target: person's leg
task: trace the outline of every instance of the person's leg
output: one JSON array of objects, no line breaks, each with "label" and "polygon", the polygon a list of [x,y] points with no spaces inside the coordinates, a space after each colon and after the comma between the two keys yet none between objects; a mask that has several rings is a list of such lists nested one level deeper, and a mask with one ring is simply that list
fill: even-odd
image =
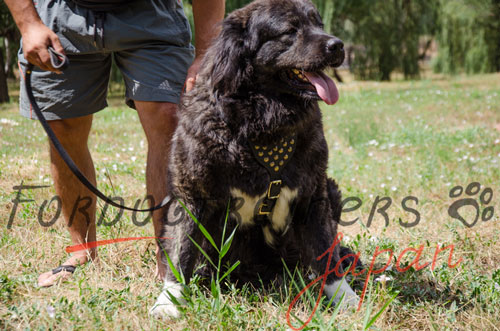
[{"label": "person's leg", "polygon": [[[59,155],[51,142],[50,147],[51,170],[57,194],[61,197],[63,215],[68,227],[73,244],[79,244],[96,241],[96,226],[95,221],[96,201],[95,197],[73,174]],[[50,125],[66,150],[84,175],[95,185],[96,180],[94,167],[87,143],[92,121],[92,114],[87,116],[69,119],[49,121]],[[96,258],[96,248],[76,252],[65,261],[63,265],[77,266]],[[38,281],[39,286],[50,286],[60,279],[67,278],[71,273],[65,270],[55,273],[49,271],[40,275]]]},{"label": "person's leg", "polygon": [[[177,123],[176,109],[186,77],[187,71],[194,58],[194,48],[190,43],[191,35],[188,21],[183,13],[182,1],[148,1],[144,2],[133,2],[124,10],[105,16],[106,48],[112,50],[117,65],[123,76],[126,87],[126,104],[137,110],[148,141],[147,176],[147,193],[153,196],[156,204],[160,203],[167,194],[167,170],[169,158],[170,141]],[[161,232],[163,211],[154,211],[153,216],[155,233],[158,237]],[[165,266],[161,265],[159,247],[157,253],[157,275],[162,279],[165,274]],[[135,25],[128,22],[140,22]]]},{"label": "person's leg", "polygon": [[[146,172],[146,178],[147,194],[153,196],[155,204],[160,203],[169,192],[167,192],[167,172],[170,150],[170,143],[177,124],[177,117],[176,115],[177,105],[173,103],[163,102],[134,101],[139,117],[147,138],[148,144],[148,148]],[[160,236],[162,224],[163,210],[158,210],[153,213],[153,221],[155,234],[156,238]],[[161,262],[160,258],[162,253],[157,248],[157,276],[162,279],[165,277],[165,267]]]}]

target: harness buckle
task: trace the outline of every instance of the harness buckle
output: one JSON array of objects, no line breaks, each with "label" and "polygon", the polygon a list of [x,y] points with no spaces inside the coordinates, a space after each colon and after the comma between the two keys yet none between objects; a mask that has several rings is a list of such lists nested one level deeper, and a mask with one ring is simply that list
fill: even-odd
[{"label": "harness buckle", "polygon": [[280,196],[282,181],[283,180],[274,180],[276,181],[271,181],[268,188],[267,197],[269,199],[278,199]]},{"label": "harness buckle", "polygon": [[259,215],[267,215],[271,214],[271,211],[263,211],[262,209],[266,207],[268,207],[268,205],[263,202],[260,206],[258,212]]}]

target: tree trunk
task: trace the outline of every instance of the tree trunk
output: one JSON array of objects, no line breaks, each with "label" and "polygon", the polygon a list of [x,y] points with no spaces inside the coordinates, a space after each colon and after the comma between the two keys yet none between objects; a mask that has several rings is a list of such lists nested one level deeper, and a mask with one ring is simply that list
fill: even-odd
[{"label": "tree trunk", "polygon": [[0,49],[0,103],[4,103],[9,102],[10,98],[9,98],[7,81],[7,77],[4,69],[5,67],[3,54],[3,50]]}]

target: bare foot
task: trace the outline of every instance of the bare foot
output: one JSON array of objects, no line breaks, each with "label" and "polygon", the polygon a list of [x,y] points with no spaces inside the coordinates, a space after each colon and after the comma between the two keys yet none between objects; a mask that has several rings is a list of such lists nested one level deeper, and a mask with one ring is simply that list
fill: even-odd
[{"label": "bare foot", "polygon": [[[41,274],[38,279],[38,286],[43,287],[49,287],[60,281],[63,281],[72,276],[73,272],[68,271],[63,269],[54,273],[55,269],[49,271]],[[65,261],[61,266],[74,266],[74,267],[85,264],[91,260],[90,255],[89,251],[80,251],[82,252],[77,252]],[[95,260],[95,255],[92,260]]]}]

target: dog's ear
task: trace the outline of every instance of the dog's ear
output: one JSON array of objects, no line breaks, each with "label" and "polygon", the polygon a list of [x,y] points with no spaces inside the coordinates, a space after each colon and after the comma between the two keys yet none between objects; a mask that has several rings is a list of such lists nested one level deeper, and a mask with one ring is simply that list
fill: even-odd
[{"label": "dog's ear", "polygon": [[238,89],[248,77],[249,67],[246,54],[245,37],[247,33],[246,25],[248,20],[247,13],[242,11],[233,12],[233,13],[224,20],[220,34],[211,50],[212,52],[211,84],[213,89],[222,95],[226,95],[236,93]]}]

